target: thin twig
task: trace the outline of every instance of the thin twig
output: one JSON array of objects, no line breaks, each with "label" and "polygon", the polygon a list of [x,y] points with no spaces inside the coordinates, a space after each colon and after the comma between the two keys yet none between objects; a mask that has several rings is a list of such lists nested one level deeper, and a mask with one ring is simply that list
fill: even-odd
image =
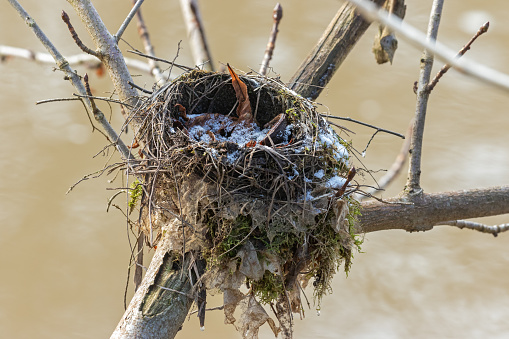
[{"label": "thin twig", "polygon": [[[481,26],[477,32],[465,46],[458,52],[457,56],[458,58],[464,55],[470,48],[473,42],[481,35],[487,32],[489,27],[489,22],[486,22],[485,24]],[[442,67],[442,68],[428,85],[427,87],[427,91],[431,92],[434,88],[442,76],[451,68],[451,64],[447,64]]]},{"label": "thin twig", "polygon": [[266,49],[263,61],[260,68],[259,73],[263,75],[266,75],[269,64],[272,57],[278,32],[278,27],[283,15],[283,10],[281,4],[277,3],[273,11],[273,20],[274,20],[272,29],[271,33]]},{"label": "thin twig", "polygon": [[198,5],[197,0],[180,0],[181,7],[187,31],[191,49],[196,66],[201,66],[202,69],[210,71],[214,71],[212,60],[205,36],[205,34]]},{"label": "thin twig", "polygon": [[160,58],[143,53],[133,50],[129,50],[126,52],[128,52],[154,60],[169,64],[176,67],[181,69],[185,71],[190,71],[196,68],[194,68],[179,64]]},{"label": "thin twig", "polygon": [[[137,18],[137,23],[138,33],[143,44],[144,45],[145,53],[152,56],[155,56],[154,48],[150,40],[150,37],[142,15],[141,9],[139,9],[136,14]],[[164,82],[164,78],[160,68],[156,61],[152,59],[148,59],[148,63],[150,67],[150,71],[156,80],[156,81],[161,83]],[[137,0],[132,0],[133,3]]]},{"label": "thin twig", "polygon": [[[44,46],[53,57],[58,68],[64,72],[67,79],[69,79],[77,91],[82,95],[86,95],[86,90],[80,78],[71,68],[69,64],[43,32],[32,17],[28,14],[16,0],[9,0],[9,2],[31,29]],[[111,141],[113,141],[119,151],[124,157],[126,159],[134,159],[129,150],[109,123],[104,117],[97,121],[99,121]],[[92,111],[92,106],[89,99],[85,99],[84,101],[87,107]]]},{"label": "thin twig", "polygon": [[[422,146],[428,99],[430,94],[427,90],[427,86],[430,80],[434,58],[432,53],[426,48],[421,59],[421,69],[418,83],[415,119],[410,148],[410,162],[406,190],[410,194],[421,194],[422,190],[420,186],[421,165],[422,155]],[[427,41],[435,41],[437,37],[443,5],[443,0],[434,0],[432,6],[428,28]]]},{"label": "thin twig", "polygon": [[395,132],[385,129],[374,126],[348,117],[343,117],[335,116],[324,114],[320,114],[322,117],[348,121],[362,125],[368,127],[375,129],[378,132],[383,132],[397,136],[405,140],[405,136],[399,133]]},{"label": "thin twig", "polygon": [[505,90],[509,90],[509,75],[502,73],[483,65],[465,58],[456,58],[456,52],[437,41],[428,41],[425,34],[393,15],[389,15],[386,11],[381,10],[370,1],[364,0],[347,0],[356,5],[359,12],[364,15],[367,19],[380,22],[388,26],[400,36],[415,46],[420,48],[424,47],[431,53],[433,53],[436,57],[449,64],[458,71],[476,78],[484,82],[501,88]]},{"label": "thin twig", "polygon": [[66,24],[67,25],[72,37],[76,44],[81,50],[87,54],[94,55],[92,56],[99,57],[98,53],[84,45],[84,44],[79,37],[71,23],[68,14],[64,11],[62,11],[61,16],[62,19]]},{"label": "thin twig", "polygon": [[124,32],[134,16],[137,12],[144,1],[145,0],[137,0],[133,7],[124,21],[121,25],[117,32],[114,36],[116,41],[118,43]]},{"label": "thin twig", "polygon": [[465,228],[481,232],[482,233],[489,233],[496,237],[498,236],[498,234],[509,230],[509,223],[498,225],[491,226],[480,223],[473,222],[464,220],[456,220],[454,221],[447,221],[438,223],[435,225],[444,225],[455,226],[461,229]]},{"label": "thin twig", "polygon": [[413,119],[409,124],[405,139],[397,156],[392,165],[385,175],[378,180],[378,187],[372,188],[364,192],[368,195],[364,195],[359,198],[360,201],[364,200],[368,198],[373,194],[384,189],[397,178],[401,171],[405,163],[408,156],[409,152],[411,137],[413,129]]}]

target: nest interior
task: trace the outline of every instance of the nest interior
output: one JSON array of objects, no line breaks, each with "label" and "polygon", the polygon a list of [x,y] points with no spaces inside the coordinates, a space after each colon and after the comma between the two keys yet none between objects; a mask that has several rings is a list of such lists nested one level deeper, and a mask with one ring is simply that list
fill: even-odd
[{"label": "nest interior", "polygon": [[313,278],[314,294],[318,301],[330,288],[330,280],[343,262],[347,271],[351,265],[352,250],[361,243],[353,226],[360,206],[350,195],[354,189],[347,178],[349,169],[349,144],[337,135],[317,112],[315,104],[288,89],[278,80],[256,75],[239,76],[240,81],[246,85],[252,121],[243,121],[239,113],[240,98],[230,75],[195,70],[184,74],[145,99],[135,116],[143,123],[136,137],[143,142],[143,164],[134,171],[145,192],[141,201],[140,225],[153,247],[162,236],[170,236],[176,257],[192,250],[208,264],[201,280],[208,289],[225,292],[225,311],[228,303],[237,305],[242,298],[227,299],[245,283],[249,289],[248,295],[262,303],[284,304],[294,312],[302,312],[299,284],[302,288]]}]

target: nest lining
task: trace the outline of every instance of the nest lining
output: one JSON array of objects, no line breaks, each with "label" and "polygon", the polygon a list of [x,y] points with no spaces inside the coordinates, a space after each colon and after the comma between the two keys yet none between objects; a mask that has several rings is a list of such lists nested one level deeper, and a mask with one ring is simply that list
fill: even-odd
[{"label": "nest lining", "polygon": [[[202,71],[193,71],[183,75],[146,99],[134,117],[144,122],[136,138],[143,141],[144,166],[134,170],[149,192],[142,201],[141,229],[153,236],[152,246],[164,233],[169,232],[174,242],[173,248],[200,253],[209,265],[203,279],[208,288],[224,291],[237,290],[242,283],[247,283],[258,300],[267,303],[289,303],[293,312],[301,312],[300,292],[296,284],[306,285],[310,278],[314,278],[315,295],[319,301],[330,288],[330,280],[343,261],[348,271],[353,247],[360,244],[353,226],[359,204],[349,197],[350,185],[345,192],[348,170],[349,144],[338,136],[318,113],[313,103],[299,96],[274,79],[253,75],[239,77],[246,85],[254,122],[241,124],[236,109],[239,100],[229,75]],[[276,118],[280,119],[279,131],[269,124]]]}]

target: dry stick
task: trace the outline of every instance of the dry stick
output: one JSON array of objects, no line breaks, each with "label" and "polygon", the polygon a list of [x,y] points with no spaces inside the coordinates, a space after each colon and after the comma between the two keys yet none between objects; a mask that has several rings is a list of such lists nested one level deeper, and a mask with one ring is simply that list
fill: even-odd
[{"label": "dry stick", "polygon": [[182,12],[186,26],[189,41],[194,60],[196,65],[201,67],[205,70],[214,71],[212,60],[206,40],[197,0],[180,0]]},{"label": "dry stick", "polygon": [[[144,45],[145,53],[152,56],[155,56],[154,48],[151,42],[147,27],[146,26],[140,9],[136,12],[137,19],[137,23],[138,33],[143,44]],[[150,72],[154,77],[158,83],[164,82],[164,78],[160,68],[157,62],[152,59],[148,59],[148,63],[150,67]],[[133,3],[137,0],[132,0]]]},{"label": "dry stick", "polygon": [[405,139],[397,156],[395,160],[390,168],[384,176],[378,180],[378,188],[372,188],[364,193],[369,194],[366,196],[362,196],[358,199],[361,201],[369,198],[373,194],[382,190],[383,190],[397,178],[400,173],[402,168],[406,161],[409,152],[411,137],[413,129],[413,119],[409,124]]},{"label": "dry stick", "polygon": [[465,228],[478,231],[482,233],[489,233],[496,237],[498,236],[498,234],[509,230],[509,223],[498,225],[491,226],[479,223],[462,220],[457,220],[453,221],[448,221],[437,223],[437,225],[444,225],[455,226],[461,229]]},{"label": "dry stick", "polygon": [[[427,90],[427,86],[430,80],[434,58],[432,53],[426,49],[421,59],[421,69],[418,84],[416,109],[415,116],[415,120],[410,148],[410,163],[407,182],[405,192],[411,195],[418,195],[422,193],[420,185],[421,166],[422,154],[422,146],[426,113],[428,100],[430,94]],[[434,0],[432,6],[428,28],[427,37],[427,41],[435,41],[437,37],[438,31],[443,5],[443,0]]]},{"label": "dry stick", "polygon": [[351,3],[357,5],[357,10],[365,16],[368,20],[377,21],[386,25],[400,36],[419,48],[424,47],[438,58],[447,63],[457,70],[463,73],[474,77],[486,83],[496,86],[505,90],[509,90],[509,75],[502,73],[483,65],[465,58],[456,58],[456,52],[437,41],[428,41],[425,35],[414,27],[404,22],[396,16],[390,15],[385,11],[381,10],[369,1],[365,0],[347,0]]},{"label": "dry stick", "polygon": [[263,61],[260,68],[259,73],[263,75],[266,75],[269,64],[272,57],[278,32],[278,27],[283,14],[282,6],[278,2],[273,11],[273,20],[274,20],[272,29],[271,33],[266,49]]},{"label": "dry stick", "polygon": [[[323,89],[329,82],[331,78],[369,26],[369,22],[355,12],[355,7],[351,4],[345,3],[339,10],[313,49],[302,63],[297,71],[289,81],[289,87],[302,96],[314,100],[319,96]],[[381,5],[385,0],[373,0],[377,5]]]},{"label": "dry stick", "polygon": [[377,132],[383,132],[397,136],[403,139],[405,138],[405,136],[399,133],[395,132],[385,129],[377,127],[373,125],[362,122],[348,117],[344,117],[334,116],[326,114],[320,114],[322,117],[348,121],[372,128],[377,130]]},{"label": "dry stick", "polygon": [[[66,79],[70,80],[75,89],[82,95],[87,95],[85,87],[81,81],[80,77],[73,71],[65,59],[47,37],[42,31],[35,21],[22,7],[16,0],[9,0],[9,2],[31,29],[53,58],[59,69],[63,71],[66,76]],[[113,141],[119,151],[125,159],[134,159],[129,150],[111,126],[102,113],[95,115],[96,120],[100,123],[111,141]],[[84,103],[90,111],[93,111],[92,107],[91,100],[85,98]]]},{"label": "dry stick", "polygon": [[[464,55],[470,48],[473,42],[481,35],[487,32],[489,27],[489,22],[486,22],[485,24],[481,26],[477,32],[465,46],[461,49],[457,55],[458,58]],[[442,76],[451,68],[451,64],[447,64],[442,67],[442,68],[437,74],[434,78],[427,86],[427,91],[431,92],[434,88]]]},{"label": "dry stick", "polygon": [[134,16],[139,10],[140,7],[144,1],[145,0],[138,0],[134,2],[134,6],[133,7],[124,21],[119,28],[117,32],[114,37],[115,37],[116,42],[118,43],[125,30],[131,21]]}]

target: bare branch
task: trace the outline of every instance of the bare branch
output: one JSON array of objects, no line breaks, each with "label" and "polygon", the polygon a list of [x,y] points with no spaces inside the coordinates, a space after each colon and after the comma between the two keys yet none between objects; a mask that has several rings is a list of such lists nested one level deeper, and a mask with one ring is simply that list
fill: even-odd
[{"label": "bare branch", "polygon": [[[82,95],[87,95],[85,87],[81,81],[80,77],[71,69],[68,63],[39,27],[35,21],[21,6],[16,0],[9,0],[10,4],[15,8],[18,13],[31,29],[54,59],[59,69],[65,73],[67,79],[69,79],[76,90]],[[134,159],[129,150],[111,126],[102,113],[95,118],[101,125],[112,142],[114,142],[119,151],[125,159]],[[90,99],[84,99],[85,105],[90,109],[88,110],[93,111]]]},{"label": "bare branch", "polygon": [[270,37],[267,46],[264,57],[259,72],[260,74],[265,75],[271,59],[272,59],[273,51],[275,47],[275,44],[278,32],[278,26],[282,18],[283,12],[282,7],[278,2],[273,11],[273,17],[274,21]]},{"label": "bare branch", "polygon": [[[10,46],[0,45],[0,57],[5,58],[14,57],[44,63],[54,64],[56,62],[51,55],[47,53],[33,51],[28,49],[14,47]],[[101,66],[102,62],[95,56],[87,54],[78,54],[64,57],[70,66],[83,65],[89,68],[95,69]],[[151,69],[148,64],[138,60],[129,58],[124,58],[126,65],[132,69],[151,74]]]},{"label": "bare branch", "polygon": [[131,21],[134,16],[138,11],[144,0],[137,0],[134,4],[133,8],[131,10],[126,18],[119,28],[117,32],[114,37],[115,37],[116,42],[118,43],[125,30]]},{"label": "bare branch", "polygon": [[[461,49],[457,55],[458,58],[464,55],[470,48],[473,42],[481,35],[487,32],[489,27],[489,22],[487,22],[482,26],[481,26],[477,32],[465,46]],[[432,91],[438,82],[441,78],[451,67],[451,65],[447,64],[442,67],[442,68],[437,74],[432,81],[428,84],[427,89],[430,93]]]},{"label": "bare branch", "polygon": [[482,233],[489,233],[496,237],[498,236],[498,234],[509,230],[509,223],[498,225],[491,226],[480,223],[462,220],[457,220],[453,221],[448,221],[437,223],[437,225],[444,225],[455,226],[461,229],[465,228],[481,232]]},{"label": "bare branch", "polygon": [[446,220],[457,220],[505,214],[509,213],[509,185],[488,188],[436,193],[417,196],[406,196],[402,198],[392,198],[383,202],[377,201],[362,202],[362,214],[359,218],[360,231],[367,233],[377,231],[395,229],[402,229],[410,232],[430,230],[436,225]]},{"label": "bare branch", "polygon": [[[297,71],[289,82],[289,87],[296,92],[306,98],[315,99],[319,96],[323,89],[329,82],[331,78],[369,26],[369,22],[359,15],[355,13],[355,7],[349,3],[345,3],[339,10],[313,49],[302,63]],[[378,5],[382,4],[385,0],[373,0]]]},{"label": "bare branch", "polygon": [[[434,59],[432,53],[426,49],[421,59],[421,70],[418,83],[416,108],[414,125],[410,149],[410,163],[406,189],[407,193],[412,194],[419,194],[423,191],[420,186],[421,162],[422,158],[422,146],[427,105],[430,92],[426,89],[430,79]],[[443,0],[434,0],[432,6],[428,28],[427,37],[427,41],[436,41],[443,5]]]},{"label": "bare branch", "polygon": [[181,7],[187,30],[191,49],[196,66],[199,66],[205,70],[214,71],[212,60],[206,40],[197,0],[180,0]]},{"label": "bare branch", "polygon": [[[148,31],[142,16],[141,9],[139,9],[136,14],[137,16],[137,23],[138,33],[143,44],[144,45],[145,53],[154,57],[155,57],[155,53],[150,38]],[[160,68],[156,61],[152,59],[148,59],[148,63],[150,67],[150,72],[158,82],[162,85],[165,80],[162,73]],[[133,0],[133,4],[134,2],[137,0]]]},{"label": "bare branch", "polygon": [[501,88],[505,90],[509,90],[509,75],[502,73],[478,63],[464,58],[456,59],[456,52],[437,41],[427,41],[425,35],[414,27],[404,22],[395,16],[391,16],[385,11],[381,10],[369,1],[365,0],[347,0],[357,6],[357,10],[365,16],[368,20],[380,22],[388,26],[402,37],[415,46],[420,48],[423,47],[440,59],[444,61],[460,72],[474,77],[484,82]]}]

